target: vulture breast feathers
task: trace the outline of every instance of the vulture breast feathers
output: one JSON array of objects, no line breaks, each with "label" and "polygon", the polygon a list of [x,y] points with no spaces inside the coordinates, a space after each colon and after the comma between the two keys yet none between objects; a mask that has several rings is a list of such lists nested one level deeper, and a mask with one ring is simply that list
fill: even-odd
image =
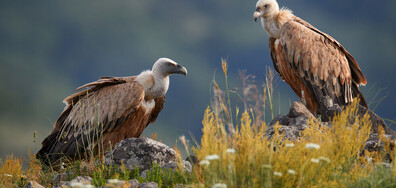
[{"label": "vulture breast feathers", "polygon": [[110,147],[127,138],[140,136],[147,125],[155,121],[165,102],[165,94],[168,88],[169,82],[169,75],[174,74],[187,74],[187,70],[170,59],[164,58],[160,58],[154,65],[152,71],[145,71],[137,76],[125,77],[102,77],[97,81],[80,86],[76,91],[85,89],[69,96],[64,100],[66,106],[63,112],[55,123],[52,132],[42,143],[42,148],[36,156],[48,165],[54,164],[62,158],[73,160],[86,157],[88,151],[92,151],[96,153],[105,151]]},{"label": "vulture breast feathers", "polygon": [[356,61],[351,55],[342,45],[329,35],[320,31],[305,21],[293,15],[290,10],[284,9],[279,10],[279,6],[275,0],[258,0],[254,17],[256,19],[261,18],[262,24],[265,31],[270,35],[269,42],[271,56],[274,67],[281,77],[284,80],[289,84],[302,101],[313,114],[320,114],[321,109],[320,100],[325,96],[329,96],[335,104],[344,105],[350,103],[356,97],[360,97],[360,103],[367,107],[366,101],[358,88],[359,85],[365,85],[367,82]]}]

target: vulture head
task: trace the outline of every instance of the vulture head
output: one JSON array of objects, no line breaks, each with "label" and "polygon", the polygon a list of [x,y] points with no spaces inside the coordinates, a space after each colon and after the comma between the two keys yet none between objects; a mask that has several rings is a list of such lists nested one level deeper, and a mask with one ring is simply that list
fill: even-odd
[{"label": "vulture head", "polygon": [[184,67],[178,64],[172,60],[168,58],[159,58],[154,64],[152,68],[152,71],[154,75],[159,74],[159,75],[168,76],[172,74],[181,74],[187,76],[187,69]]},{"label": "vulture head", "polygon": [[276,14],[279,10],[279,6],[276,0],[259,0],[256,5],[256,9],[253,16],[253,17],[256,22],[258,18],[267,18],[271,17]]}]

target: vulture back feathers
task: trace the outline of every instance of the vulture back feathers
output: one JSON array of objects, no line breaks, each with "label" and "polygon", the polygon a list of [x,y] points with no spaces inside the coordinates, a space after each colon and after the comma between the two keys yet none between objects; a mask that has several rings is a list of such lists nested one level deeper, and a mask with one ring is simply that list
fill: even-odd
[{"label": "vulture back feathers", "polygon": [[357,63],[350,53],[337,41],[327,34],[322,32],[305,21],[293,15],[291,11],[287,9],[279,9],[279,6],[275,0],[258,0],[254,14],[254,20],[261,18],[262,25],[265,31],[270,35],[269,40],[269,47],[274,67],[284,81],[288,83],[301,100],[313,114],[319,114],[324,107],[320,107],[320,100],[325,96],[329,96],[336,104],[345,105],[352,102],[354,97],[359,97],[361,105],[367,107],[367,104],[362,94],[358,88],[359,85],[365,85],[367,82]]},{"label": "vulture back feathers", "polygon": [[63,161],[70,160],[82,159],[88,156],[87,150],[93,153],[103,152],[120,141],[127,138],[140,136],[147,125],[155,121],[165,102],[165,94],[168,88],[169,82],[168,76],[172,74],[182,74],[187,75],[187,70],[170,59],[164,58],[160,58],[154,65],[152,71],[144,71],[139,76],[123,77],[102,77],[97,81],[89,83],[77,88],[77,91],[85,89],[69,96],[64,99],[66,106],[64,110],[54,125],[54,127],[50,134],[42,143],[42,149],[38,152],[37,157],[47,165],[53,165],[65,158]]}]

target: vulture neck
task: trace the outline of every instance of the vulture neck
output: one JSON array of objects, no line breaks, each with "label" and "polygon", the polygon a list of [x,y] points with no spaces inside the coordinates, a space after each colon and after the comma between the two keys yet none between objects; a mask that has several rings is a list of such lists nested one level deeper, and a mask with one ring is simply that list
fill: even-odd
[{"label": "vulture neck", "polygon": [[159,72],[152,71],[152,74],[154,79],[154,83],[153,87],[149,89],[147,94],[145,95],[148,95],[152,97],[154,99],[162,97],[165,95],[169,87],[169,75]]},{"label": "vulture neck", "polygon": [[291,10],[286,9],[282,8],[281,10],[277,11],[271,16],[266,17],[262,17],[261,21],[262,23],[263,28],[270,36],[271,37],[278,39],[280,38],[281,33],[281,29],[282,27],[285,23],[293,20],[294,15],[293,15]]},{"label": "vulture neck", "polygon": [[136,77],[135,81],[142,85],[145,91],[145,100],[148,101],[152,99],[156,99],[164,96],[166,93],[168,89],[169,85],[169,76],[160,72],[154,71],[144,71]]}]

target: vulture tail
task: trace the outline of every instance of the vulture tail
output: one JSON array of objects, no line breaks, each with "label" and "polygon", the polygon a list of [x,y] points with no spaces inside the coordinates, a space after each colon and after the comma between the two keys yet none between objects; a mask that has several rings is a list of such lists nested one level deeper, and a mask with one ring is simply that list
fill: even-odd
[{"label": "vulture tail", "polygon": [[363,95],[359,89],[357,85],[358,84],[352,84],[352,95],[355,99],[355,97],[359,97],[360,99],[360,105],[364,106],[364,107],[368,108],[367,102],[366,101]]},{"label": "vulture tail", "polygon": [[[89,134],[92,139],[88,139],[88,135],[82,135],[80,134],[75,137],[73,136],[64,138],[60,140],[56,139],[58,138],[59,131],[53,131],[42,143],[42,149],[37,153],[36,158],[38,159],[47,166],[56,169],[60,168],[61,162],[67,163],[71,161],[74,161],[78,159],[85,159],[90,153],[88,149],[92,144],[96,142],[95,134],[92,130],[90,134]],[[94,144],[94,152],[97,150],[96,145]]]},{"label": "vulture tail", "polygon": [[58,149],[60,144],[61,146],[61,144],[57,139],[57,138],[59,131],[53,131],[42,143],[42,147],[36,155],[37,160],[38,159],[44,164],[49,167],[51,167],[55,168],[56,164],[56,161],[60,160],[64,154],[58,153],[56,153],[57,147]]}]

